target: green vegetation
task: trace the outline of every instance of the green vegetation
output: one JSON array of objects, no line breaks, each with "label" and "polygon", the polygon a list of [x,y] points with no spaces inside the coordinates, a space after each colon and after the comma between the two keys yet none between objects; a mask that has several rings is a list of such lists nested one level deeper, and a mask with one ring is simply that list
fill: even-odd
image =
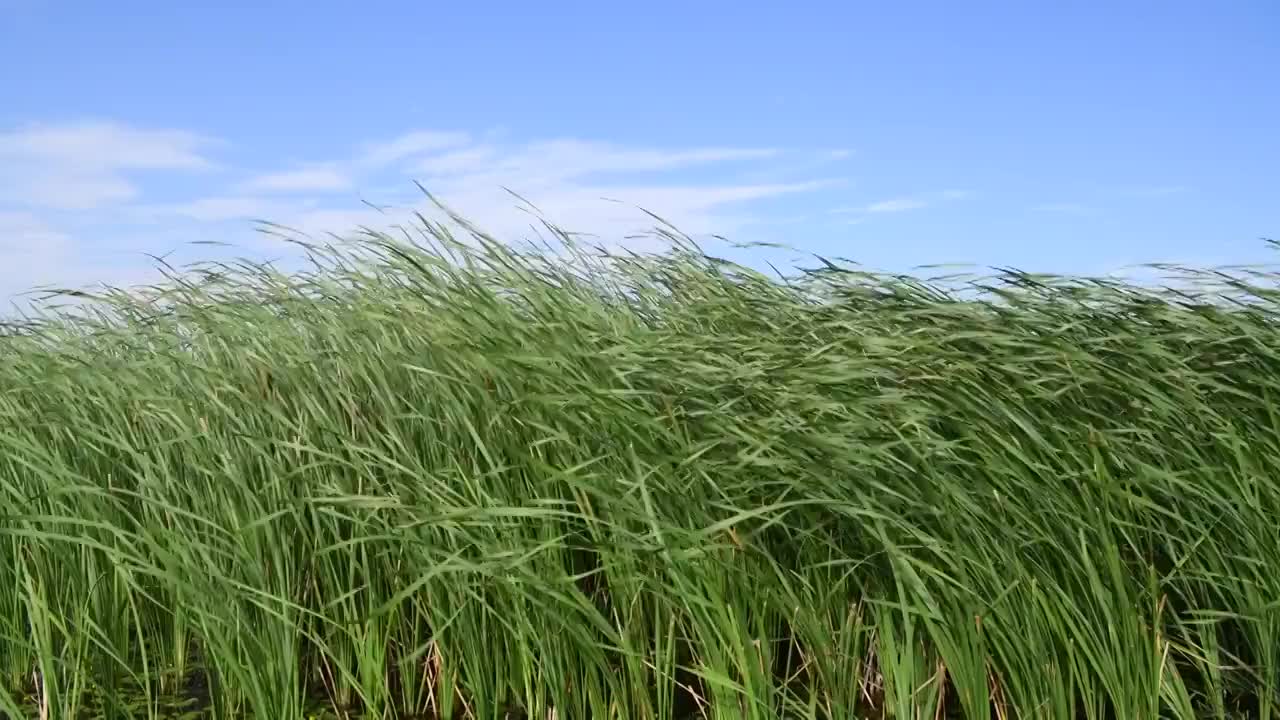
[{"label": "green vegetation", "polygon": [[374,235],[341,245],[306,244],[313,269],[286,275],[254,263],[195,266],[148,295],[115,293],[78,318],[51,315],[0,340],[0,711],[12,716],[176,718],[175,702],[213,717],[619,718],[1105,718],[1280,717],[1280,304],[1272,275],[1190,273],[1176,292],[1098,281],[1006,273],[925,283],[857,271],[837,262],[775,280],[706,256],[673,233],[674,249],[651,257],[587,252],[564,236],[543,252],[518,251],[423,220],[414,236]]}]

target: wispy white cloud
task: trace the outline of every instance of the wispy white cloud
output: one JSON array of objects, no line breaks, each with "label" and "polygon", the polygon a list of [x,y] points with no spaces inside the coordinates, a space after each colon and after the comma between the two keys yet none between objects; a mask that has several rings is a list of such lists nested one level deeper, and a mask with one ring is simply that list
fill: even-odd
[{"label": "wispy white cloud", "polygon": [[162,220],[166,217],[178,217],[205,222],[265,220],[300,211],[316,204],[315,200],[297,201],[284,201],[250,195],[214,195],[185,202],[159,205],[145,205],[132,208],[134,217],[143,219]]},{"label": "wispy white cloud", "polygon": [[[695,235],[731,233],[758,218],[745,207],[758,200],[812,191],[824,186],[821,181],[791,183],[702,186],[690,185],[562,185],[520,194],[536,206],[536,216],[516,198],[498,186],[457,186],[438,192],[429,187],[435,196],[449,208],[501,239],[517,241],[539,225],[538,216],[564,226],[566,230],[593,235],[608,244],[617,244],[628,238],[633,248],[641,245],[632,234],[652,228],[656,221],[644,211],[655,212],[685,232]],[[415,211],[440,219],[440,215],[428,199],[419,197],[383,209],[359,208],[342,209],[318,207],[284,217],[281,223],[305,232],[343,232],[360,227],[384,227],[408,222]]]},{"label": "wispy white cloud", "polygon": [[1154,198],[1164,197],[1186,193],[1190,191],[1190,188],[1184,185],[1151,185],[1149,186],[1133,186],[1120,189],[1119,194],[1133,197]]},{"label": "wispy white cloud", "polygon": [[592,176],[649,173],[736,162],[764,160],[777,156],[779,151],[767,148],[707,148],[672,150],[627,147],[608,143],[581,140],[561,139],[505,148],[488,145],[470,146],[420,158],[411,168],[453,188],[505,184],[529,190],[544,186],[586,180]]},{"label": "wispy white cloud", "polygon": [[824,182],[808,179],[791,182],[733,182],[723,180],[692,184],[683,179],[664,178],[663,174],[696,168],[714,169],[729,165],[756,164],[782,156],[780,149],[707,147],[675,149],[632,146],[576,139],[559,139],[521,143],[499,143],[492,140],[476,141],[460,134],[423,131],[361,146],[349,167],[366,170],[365,177],[376,176],[378,185],[387,185],[388,175],[367,171],[377,163],[403,166],[399,188],[390,199],[368,194],[371,202],[396,206],[381,212],[364,207],[339,208],[321,204],[292,214],[280,221],[305,232],[326,231],[341,232],[359,226],[383,226],[406,221],[413,210],[434,214],[433,205],[419,193],[411,193],[410,179],[420,180],[426,189],[451,208],[501,238],[525,235],[536,221],[505,188],[518,192],[550,220],[563,222],[570,230],[618,238],[653,226],[654,220],[638,208],[658,212],[688,233],[729,232],[752,219],[741,208],[755,200],[815,190]]},{"label": "wispy white cloud", "polygon": [[1052,202],[1036,205],[1031,209],[1036,212],[1076,215],[1088,215],[1097,213],[1095,208],[1081,203],[1073,202]]},{"label": "wispy white cloud", "polygon": [[133,182],[118,174],[102,172],[98,173],[62,170],[48,167],[35,170],[23,180],[11,167],[6,170],[0,170],[0,188],[4,189],[6,199],[13,204],[55,210],[87,210],[134,199],[140,195],[139,189]]},{"label": "wispy white cloud", "polygon": [[61,164],[73,162],[84,167],[118,170],[125,169],[203,169],[211,166],[210,161],[200,154],[199,149],[210,143],[210,139],[187,131],[138,129],[110,123],[82,123],[63,126],[31,125],[5,133],[0,133],[0,157],[37,160]]},{"label": "wispy white cloud", "polygon": [[[58,252],[65,248],[69,241],[68,236],[56,230],[46,222],[33,213],[21,211],[0,211],[0,254],[7,258],[17,255],[29,257],[36,256],[46,256],[52,252]],[[6,267],[20,267],[21,263],[5,263]]]},{"label": "wispy white cloud", "polygon": [[389,140],[366,143],[360,150],[357,160],[357,165],[368,168],[381,168],[409,158],[431,152],[462,146],[471,142],[470,135],[462,132],[421,130],[410,132]]},{"label": "wispy white cloud", "polygon": [[449,176],[479,172],[486,167],[486,163],[494,161],[500,155],[495,147],[485,145],[472,147],[431,155],[416,162],[411,168],[412,172],[430,177]]},{"label": "wispy white cloud", "polygon": [[83,264],[77,262],[74,242],[70,235],[53,227],[50,223],[30,211],[0,211],[0,258],[5,259],[0,265],[0,289],[12,291],[0,295],[0,313],[5,312],[12,293],[56,283],[67,284],[83,280],[85,276]]},{"label": "wispy white cloud", "polygon": [[[211,154],[221,142],[185,131],[140,129],[107,122],[60,126],[30,126],[0,133],[0,209],[5,257],[30,257],[22,265],[47,268],[50,275],[81,276],[68,260],[91,248],[113,251],[126,247],[109,239],[128,238],[131,262],[141,262],[141,251],[154,245],[162,253],[197,236],[225,232],[229,222],[245,231],[230,242],[253,242],[249,220],[267,219],[314,234],[345,233],[362,226],[383,227],[406,222],[415,211],[434,216],[437,209],[410,182],[418,179],[434,196],[500,239],[520,240],[539,222],[506,187],[528,199],[544,217],[572,231],[595,235],[603,242],[644,246],[634,235],[652,228],[656,221],[641,209],[655,212],[690,234],[729,233],[771,217],[755,203],[814,191],[832,184],[832,178],[814,177],[812,156],[765,147],[652,147],[570,138],[516,142],[500,135],[424,130],[354,146],[348,152],[305,165],[262,168],[256,175],[216,164]],[[26,273],[0,274],[0,298],[30,286]],[[100,269],[106,282],[122,276],[120,269]],[[823,158],[835,161],[848,153],[824,153]],[[190,175],[177,183],[166,182],[176,174]],[[96,237],[77,235],[92,226]]]},{"label": "wispy white cloud", "polygon": [[869,215],[895,214],[928,208],[940,201],[952,201],[970,197],[970,191],[954,189],[949,189],[938,192],[919,195],[897,197],[871,202],[863,205],[838,207],[832,210],[834,214],[855,216],[854,224],[862,222]]},{"label": "wispy white cloud", "polygon": [[285,193],[337,191],[352,188],[352,180],[345,172],[331,165],[318,165],[291,170],[269,173],[250,178],[238,185],[238,190],[245,193]]},{"label": "wispy white cloud", "polygon": [[201,153],[214,141],[200,135],[184,131],[139,129],[111,123],[82,123],[63,126],[31,125],[0,133],[0,200],[6,204],[59,209],[88,209],[133,199],[140,193],[130,174],[141,171],[199,171],[211,169],[214,165]]},{"label": "wispy white cloud", "polygon": [[1093,198],[1099,203],[1091,203],[1075,200],[1047,202],[1031,206],[1033,212],[1080,216],[1100,215],[1108,202],[1115,203],[1119,198],[1150,199],[1164,198],[1191,192],[1191,188],[1186,185],[1168,185],[1134,185],[1097,188],[1098,197]]},{"label": "wispy white cloud", "polygon": [[875,214],[880,213],[898,213],[927,207],[929,203],[917,198],[896,198],[872,203],[863,208],[864,212]]}]

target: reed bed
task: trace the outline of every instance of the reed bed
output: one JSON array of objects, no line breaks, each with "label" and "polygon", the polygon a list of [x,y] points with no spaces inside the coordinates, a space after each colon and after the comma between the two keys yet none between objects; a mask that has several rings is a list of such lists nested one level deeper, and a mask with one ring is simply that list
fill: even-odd
[{"label": "reed bed", "polygon": [[249,262],[193,265],[147,291],[107,293],[73,314],[46,313],[0,337],[0,712],[16,718],[480,718],[715,720],[890,718],[1277,718],[1280,689],[1280,342],[1275,274],[1185,270],[1174,288],[1003,271],[922,281],[829,261],[775,278],[709,256],[669,228],[670,250],[645,255],[595,250],[549,227],[547,247],[518,250],[471,228],[419,220],[411,229],[326,243],[294,238],[312,264],[298,273]]}]

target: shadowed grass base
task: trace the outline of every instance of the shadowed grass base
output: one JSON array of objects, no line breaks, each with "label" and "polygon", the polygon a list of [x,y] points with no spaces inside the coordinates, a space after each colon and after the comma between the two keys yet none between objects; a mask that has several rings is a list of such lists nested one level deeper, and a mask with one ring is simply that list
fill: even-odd
[{"label": "shadowed grass base", "polygon": [[1273,276],[1191,275],[1178,293],[1015,273],[927,285],[832,264],[779,282],[705,256],[683,242],[662,256],[598,255],[564,242],[554,253],[521,254],[476,235],[458,242],[442,226],[420,226],[416,245],[375,234],[344,247],[309,246],[316,268],[288,277],[252,264],[200,267],[155,293],[116,294],[80,319],[49,316],[0,341],[0,710],[14,717],[178,718],[169,702],[191,694],[208,717],[546,718],[1117,718],[1276,717],[1280,680],[1280,347]]}]

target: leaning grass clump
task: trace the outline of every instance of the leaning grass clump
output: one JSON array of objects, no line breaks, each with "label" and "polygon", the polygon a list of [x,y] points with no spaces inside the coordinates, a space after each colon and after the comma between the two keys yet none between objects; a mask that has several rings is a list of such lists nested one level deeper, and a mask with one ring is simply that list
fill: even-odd
[{"label": "leaning grass clump", "polygon": [[147,293],[112,294],[76,315],[50,315],[0,339],[0,713],[55,718],[302,717],[724,720],[884,718],[1274,718],[1280,715],[1280,297],[1270,274],[1189,273],[1175,290],[1015,273],[925,283],[831,263],[776,280],[704,255],[686,242],[658,255],[587,252],[566,236],[545,252],[525,252],[425,221],[404,238],[372,233],[347,245],[306,245],[313,269],[288,275],[251,263],[195,267]]}]

